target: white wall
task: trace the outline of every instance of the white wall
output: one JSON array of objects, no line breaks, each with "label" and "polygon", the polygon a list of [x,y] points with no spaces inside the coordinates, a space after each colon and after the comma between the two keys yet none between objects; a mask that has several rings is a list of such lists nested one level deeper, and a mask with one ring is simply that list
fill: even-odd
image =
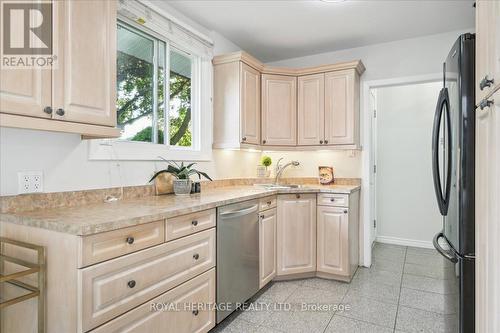
[{"label": "white wall", "polygon": [[414,245],[431,246],[432,237],[442,228],[442,221],[435,198],[433,186],[431,162],[431,138],[435,104],[442,85],[441,82],[428,83],[381,88],[377,89],[377,228],[377,239],[392,242],[414,242]]}]

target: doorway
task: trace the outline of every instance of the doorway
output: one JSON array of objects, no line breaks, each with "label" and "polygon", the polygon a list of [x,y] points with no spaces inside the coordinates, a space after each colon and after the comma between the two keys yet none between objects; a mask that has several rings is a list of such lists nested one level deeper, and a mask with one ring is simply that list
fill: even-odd
[{"label": "doorway", "polygon": [[373,195],[371,202],[373,221],[370,232],[370,241],[408,246],[432,248],[432,238],[442,227],[442,219],[436,204],[432,180],[431,159],[431,138],[435,104],[442,84],[439,80],[431,82],[416,83],[370,88],[370,104],[373,109],[371,139],[372,149],[373,173],[370,184]]}]

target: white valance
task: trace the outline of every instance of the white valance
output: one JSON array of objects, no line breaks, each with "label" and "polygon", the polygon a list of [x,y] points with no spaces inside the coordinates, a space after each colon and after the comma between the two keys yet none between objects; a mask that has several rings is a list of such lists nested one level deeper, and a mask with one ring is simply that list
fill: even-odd
[{"label": "white valance", "polygon": [[125,18],[143,26],[155,33],[166,39],[174,45],[185,51],[196,55],[206,59],[212,59],[213,55],[213,43],[211,39],[203,34],[184,24],[178,20],[163,13],[153,4],[146,1],[130,0],[119,0],[118,12],[119,16]]}]

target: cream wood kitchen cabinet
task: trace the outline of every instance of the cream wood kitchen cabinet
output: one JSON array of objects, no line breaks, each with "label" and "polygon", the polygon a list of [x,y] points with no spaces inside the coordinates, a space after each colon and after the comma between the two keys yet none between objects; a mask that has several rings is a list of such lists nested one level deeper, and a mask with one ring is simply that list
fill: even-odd
[{"label": "cream wood kitchen cabinet", "polygon": [[54,99],[53,104],[55,118],[59,120],[99,125],[116,126],[116,9],[116,1],[99,1],[82,0],[78,1],[56,1],[55,12],[56,30],[58,45],[56,49],[59,65],[54,71],[53,88]]},{"label": "cream wood kitchen cabinet", "polygon": [[119,137],[119,131],[116,126],[116,1],[83,1],[53,1],[54,53],[57,57],[55,65],[50,69],[7,70],[2,67],[1,76],[0,126],[75,133],[88,137]]},{"label": "cream wood kitchen cabinet", "polygon": [[354,69],[325,73],[325,144],[330,145],[340,145],[359,146],[359,76]]},{"label": "cream wood kitchen cabinet", "polygon": [[325,112],[324,103],[325,89],[324,80],[325,76],[322,72],[321,74],[316,74],[298,77],[298,117],[297,121],[298,133],[298,145],[319,145],[324,144],[325,136]]},{"label": "cream wood kitchen cabinet", "polygon": [[277,229],[277,208],[272,208],[259,213],[259,274],[260,278],[259,283],[260,288],[264,287],[269,282],[276,276],[276,255]]},{"label": "cream wood kitchen cabinet", "polygon": [[358,266],[359,246],[358,238],[359,226],[359,191],[348,195],[326,194],[318,194],[317,223],[317,275],[321,277],[333,278],[346,281],[350,281]]},{"label": "cream wood kitchen cabinet", "polygon": [[296,100],[297,92],[297,78],[294,76],[263,74],[262,77],[262,146],[295,146],[297,143],[297,130],[296,126],[297,122],[297,98]]},{"label": "cream wood kitchen cabinet", "polygon": [[214,66],[214,148],[239,148],[248,145],[260,145],[261,120],[261,76],[259,71],[252,67],[241,61],[233,61],[226,63],[217,63],[215,58]]},{"label": "cream wood kitchen cabinet", "polygon": [[284,194],[278,195],[277,241],[277,276],[295,275],[300,274],[314,272],[316,271],[316,194]]}]

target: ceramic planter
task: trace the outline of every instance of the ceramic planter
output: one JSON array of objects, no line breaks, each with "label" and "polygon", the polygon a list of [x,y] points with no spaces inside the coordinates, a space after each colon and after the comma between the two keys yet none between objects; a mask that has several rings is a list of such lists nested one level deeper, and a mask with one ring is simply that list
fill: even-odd
[{"label": "ceramic planter", "polygon": [[174,193],[177,195],[189,195],[191,191],[192,183],[192,181],[188,179],[174,179],[173,181],[173,185]]}]

